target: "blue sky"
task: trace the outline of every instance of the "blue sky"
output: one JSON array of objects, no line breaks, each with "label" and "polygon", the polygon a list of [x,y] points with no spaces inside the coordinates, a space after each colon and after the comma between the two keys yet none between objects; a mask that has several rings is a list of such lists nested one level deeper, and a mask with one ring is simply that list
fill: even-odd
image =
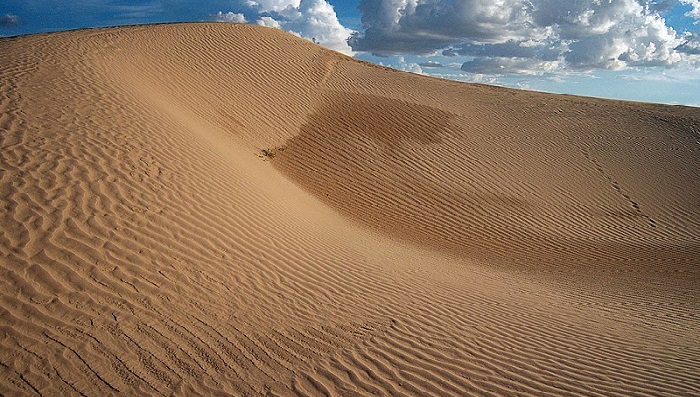
[{"label": "blue sky", "polygon": [[0,4],[0,36],[7,36],[79,28],[172,21],[221,21],[253,23],[280,28],[361,59],[408,71],[450,79],[543,91],[654,102],[700,106],[700,0],[324,0],[74,0],[70,2],[54,0],[3,0]]}]

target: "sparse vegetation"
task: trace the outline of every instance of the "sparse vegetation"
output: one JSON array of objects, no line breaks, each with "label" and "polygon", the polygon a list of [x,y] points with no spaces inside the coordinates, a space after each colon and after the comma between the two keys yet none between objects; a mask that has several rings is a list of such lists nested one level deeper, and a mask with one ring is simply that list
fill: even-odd
[{"label": "sparse vegetation", "polygon": [[277,148],[265,148],[261,149],[261,153],[258,156],[264,159],[272,159],[277,156],[279,152],[285,151],[285,147],[279,147]]}]

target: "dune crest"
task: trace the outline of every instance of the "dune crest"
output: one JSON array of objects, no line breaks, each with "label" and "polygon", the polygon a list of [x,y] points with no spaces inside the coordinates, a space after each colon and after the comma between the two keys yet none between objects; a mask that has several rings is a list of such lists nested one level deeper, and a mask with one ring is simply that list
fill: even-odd
[{"label": "dune crest", "polygon": [[452,82],[403,73],[360,62],[274,29],[233,24],[175,24],[87,30],[0,39],[0,282],[0,395],[468,395],[675,396],[700,394],[700,109],[535,93]]}]

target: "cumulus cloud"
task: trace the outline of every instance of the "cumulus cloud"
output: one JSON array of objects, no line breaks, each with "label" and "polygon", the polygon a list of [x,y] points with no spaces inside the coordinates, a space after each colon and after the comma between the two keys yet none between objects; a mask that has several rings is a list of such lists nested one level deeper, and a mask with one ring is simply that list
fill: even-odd
[{"label": "cumulus cloud", "polygon": [[355,50],[368,51],[381,55],[390,55],[405,52],[417,54],[427,54],[468,38],[471,42],[496,42],[533,37],[535,33],[527,10],[522,8],[525,4],[520,0],[469,0],[461,1],[439,0],[363,0],[360,4],[364,33],[354,35],[349,42]]},{"label": "cumulus cloud", "polygon": [[562,52],[566,48],[560,43],[554,43],[550,41],[540,42],[533,40],[515,41],[517,40],[510,40],[502,43],[488,44],[476,44],[468,42],[453,46],[441,52],[445,56],[454,56],[458,55],[465,56],[513,57],[514,58],[535,58],[548,61],[554,61],[560,59]]},{"label": "cumulus cloud", "polygon": [[412,62],[407,61],[403,56],[398,57],[398,62],[395,68],[405,71],[418,74],[422,74],[423,72],[422,68],[418,63]]},{"label": "cumulus cloud", "polygon": [[428,61],[420,63],[417,64],[423,68],[440,68],[445,66],[442,63],[434,61]]},{"label": "cumulus cloud", "polygon": [[684,42],[675,49],[678,51],[687,54],[696,55],[700,55],[700,33],[686,33],[684,36]]},{"label": "cumulus cloud", "polygon": [[536,59],[520,58],[488,57],[480,57],[470,61],[466,62],[461,66],[461,70],[471,73],[482,74],[516,74],[535,75],[549,72],[553,72],[560,68],[560,63],[556,61],[541,61]]},{"label": "cumulus cloud", "polygon": [[664,13],[672,9],[678,2],[678,0],[654,0],[652,1],[648,1],[646,4],[652,11],[660,13]]},{"label": "cumulus cloud", "polygon": [[348,54],[353,52],[347,41],[353,31],[343,26],[339,21],[332,5],[324,0],[240,0],[233,2],[232,10],[227,13],[221,12],[216,15],[240,15],[259,25],[283,29],[299,36],[316,42],[328,48]]},{"label": "cumulus cloud", "polygon": [[10,27],[18,25],[20,20],[18,16],[16,15],[7,13],[7,14],[0,16],[0,26],[5,27]]},{"label": "cumulus cloud", "polygon": [[659,66],[670,67],[680,64],[691,51],[680,51],[689,46],[688,41],[667,25],[661,14],[680,2],[694,8],[686,15],[700,17],[700,0],[594,0],[588,1],[548,0],[362,0],[361,4],[363,32],[354,34],[349,41],[353,49],[384,56],[402,53],[425,55],[441,53],[446,56],[469,56],[477,58],[462,65],[462,70],[477,73],[488,71],[499,73],[544,73],[559,69],[618,69],[641,66]]},{"label": "cumulus cloud", "polygon": [[271,17],[267,16],[260,16],[255,23],[258,25],[268,27],[280,29],[282,29],[282,25],[278,21]]},{"label": "cumulus cloud", "polygon": [[691,10],[685,13],[686,18],[687,17],[693,18],[696,20],[696,24],[700,22],[700,0],[680,0],[680,3],[689,6],[693,7],[692,8]]},{"label": "cumulus cloud", "polygon": [[271,11],[277,12],[282,11],[288,8],[299,8],[300,4],[300,0],[261,0],[255,1],[250,0],[243,2],[248,6],[260,10]]},{"label": "cumulus cloud", "polygon": [[246,23],[247,21],[244,14],[238,13],[229,12],[225,13],[219,11],[217,15],[215,16],[215,20],[219,22],[240,23]]}]

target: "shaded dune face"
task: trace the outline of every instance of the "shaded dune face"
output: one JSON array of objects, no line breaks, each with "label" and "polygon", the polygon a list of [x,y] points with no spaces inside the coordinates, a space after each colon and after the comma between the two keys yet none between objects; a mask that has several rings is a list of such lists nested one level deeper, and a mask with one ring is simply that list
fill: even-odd
[{"label": "shaded dune face", "polygon": [[275,165],[344,213],[391,235],[404,237],[415,243],[476,249],[476,244],[469,243],[485,225],[477,225],[479,213],[489,213],[502,217],[526,211],[527,203],[515,196],[474,189],[464,177],[470,173],[469,162],[475,160],[469,152],[453,150],[447,140],[463,134],[459,132],[460,126],[453,123],[457,115],[436,108],[379,96],[330,92],[315,112],[309,115],[307,123],[301,127],[299,135],[289,140],[284,153]]},{"label": "shaded dune face", "polygon": [[[558,111],[533,109],[533,114],[496,114],[500,119],[497,125],[490,115],[465,117],[436,108],[381,96],[330,91],[296,136],[288,141],[284,154],[274,163],[278,168],[343,214],[375,229],[420,245],[505,265],[523,261],[539,268],[552,266],[557,272],[595,265],[599,271],[649,271],[657,278],[668,270],[656,263],[649,267],[634,259],[657,255],[668,259],[665,266],[676,267],[697,276],[696,258],[700,255],[700,248],[693,232],[672,227],[671,214],[653,215],[649,207],[660,207],[685,221],[685,227],[697,228],[689,212],[694,206],[691,201],[678,207],[666,202],[666,193],[650,182],[654,195],[639,203],[639,194],[614,179],[621,169],[607,169],[605,162],[616,156],[617,168],[629,167],[639,151],[650,153],[648,146],[664,132],[658,120],[644,126],[644,120],[615,125],[614,120],[597,120],[590,105],[575,110],[582,115],[576,120],[561,118],[542,121]],[[692,145],[694,134],[688,125],[678,125],[677,136],[668,138]],[[696,155],[676,157],[671,153],[660,153],[675,168],[682,169]],[[594,147],[606,144],[607,138],[612,142],[606,153],[599,159]],[[481,150],[483,142],[470,145],[475,138],[496,144]],[[613,137],[592,135],[607,128]],[[482,118],[500,128],[486,130]],[[575,132],[588,134],[589,142],[581,141]],[[684,175],[690,181],[695,180],[692,172]],[[562,98],[559,106],[566,106],[568,101]],[[507,139],[503,147],[494,146]],[[656,170],[644,170],[652,175]]]},{"label": "shaded dune face", "polygon": [[700,113],[699,109],[542,94],[438,80],[394,71],[353,60],[276,30],[233,24],[173,24],[69,32],[0,39],[0,395],[277,395],[468,395],[675,396],[700,394],[700,289]]}]

